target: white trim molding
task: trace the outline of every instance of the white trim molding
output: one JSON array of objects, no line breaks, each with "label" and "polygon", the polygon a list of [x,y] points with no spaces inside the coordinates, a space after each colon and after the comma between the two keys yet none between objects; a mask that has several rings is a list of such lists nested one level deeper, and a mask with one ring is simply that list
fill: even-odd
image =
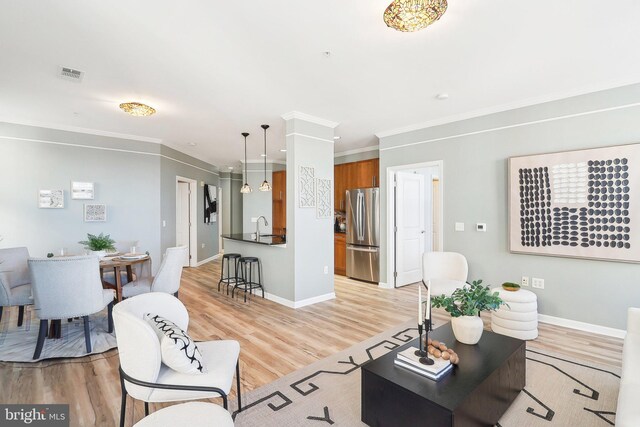
[{"label": "white trim molding", "polygon": [[341,152],[335,152],[334,155],[335,158],[340,157],[367,152],[374,151],[379,151],[379,145],[375,145],[375,146],[366,147],[357,149],[349,150]]},{"label": "white trim molding", "polygon": [[626,335],[626,331],[624,330],[613,328],[567,319],[542,314],[538,314],[538,318],[539,322],[563,327],[607,336],[624,339]]},{"label": "white trim molding", "polygon": [[332,128],[336,128],[339,124],[339,123],[307,114],[296,111],[292,111],[284,114],[281,117],[285,120],[297,119],[313,123]]},{"label": "white trim molding", "polygon": [[309,135],[294,132],[292,133],[286,134],[285,137],[296,136],[312,139],[324,142],[335,143],[335,141],[333,140],[326,139]]},{"label": "white trim molding", "polygon": [[207,263],[215,260],[221,257],[223,253],[219,253],[203,260],[197,262],[195,266],[198,267],[199,267]]},{"label": "white trim molding", "polygon": [[309,298],[304,300],[296,301],[292,301],[267,292],[265,292],[265,298],[269,300],[293,309],[296,309],[310,305],[322,302],[336,298],[335,293],[333,292],[315,297]]}]

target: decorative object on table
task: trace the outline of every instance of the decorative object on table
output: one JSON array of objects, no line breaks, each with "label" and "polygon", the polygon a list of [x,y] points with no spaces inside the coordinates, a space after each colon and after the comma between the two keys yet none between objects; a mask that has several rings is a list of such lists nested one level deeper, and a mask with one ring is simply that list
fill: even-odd
[{"label": "decorative object on table", "polygon": [[525,289],[521,289],[516,292],[512,292],[498,287],[491,290],[497,292],[505,304],[497,310],[491,313],[491,329],[496,333],[524,340],[531,340],[537,338],[538,334],[538,324],[537,297],[535,293]]},{"label": "decorative object on table", "polygon": [[56,209],[60,209],[64,208],[64,190],[39,190],[38,205],[39,208]]},{"label": "decorative object on table", "polygon": [[51,258],[54,257],[54,254],[51,252],[50,252],[46,254],[47,258]]},{"label": "decorative object on table", "polygon": [[93,200],[95,196],[94,187],[94,182],[71,182],[71,199],[78,200]]},{"label": "decorative object on table", "polygon": [[404,32],[412,32],[422,30],[441,18],[446,11],[447,7],[447,0],[394,0],[386,9],[383,16],[384,21],[387,26],[396,30]]},{"label": "decorative object on table", "polygon": [[476,280],[470,285],[468,284],[455,290],[451,296],[441,295],[432,299],[432,305],[437,308],[442,307],[452,316],[452,328],[455,336],[458,341],[465,344],[474,345],[480,340],[483,330],[483,322],[479,315],[483,311],[495,311],[504,303],[497,292],[492,292],[489,286],[482,286],[482,280]]},{"label": "decorative object on table", "polygon": [[299,170],[298,183],[299,207],[302,208],[311,208],[315,207],[315,171],[313,167],[300,166]]},{"label": "decorative object on table", "polygon": [[84,222],[105,222],[107,219],[107,209],[105,204],[84,204]]},{"label": "decorative object on table", "polygon": [[459,357],[455,351],[447,347],[445,343],[435,340],[430,339],[426,342],[427,352],[432,355],[436,358],[441,358],[445,360],[449,360],[453,365],[457,365],[459,362]]},{"label": "decorative object on table", "polygon": [[518,291],[521,287],[520,285],[512,282],[506,282],[502,284],[502,288],[507,291],[512,291],[510,292]]},{"label": "decorative object on table", "polygon": [[100,257],[104,257],[108,251],[115,251],[115,240],[111,239],[109,235],[105,235],[101,232],[98,236],[88,233],[87,236],[87,240],[77,242],[85,246],[84,248],[92,252],[96,255]]},{"label": "decorative object on table", "polygon": [[205,184],[204,187],[204,223],[209,224],[217,221],[217,190],[216,186]]},{"label": "decorative object on table", "polygon": [[634,230],[638,229],[636,216],[640,214],[640,199],[634,197],[632,183],[640,181],[640,168],[633,166],[640,164],[640,144],[620,146],[509,158],[509,238],[510,252],[631,262],[640,262],[640,233]]},{"label": "decorative object on table", "polygon": [[416,355],[415,347],[410,347],[401,352],[397,353],[394,363],[397,366],[410,370],[427,378],[437,381],[444,377],[448,373],[452,370],[453,366],[451,360],[442,358],[429,359],[433,363],[426,365],[421,360],[423,358]]},{"label": "decorative object on table", "polygon": [[[431,302],[430,287],[426,285],[422,281],[422,285],[418,285],[418,319],[419,345],[419,349],[415,350],[414,355],[419,358],[418,362],[424,365],[433,365],[434,361],[429,358],[429,354],[424,350],[422,336],[423,330],[426,332],[424,342],[428,341],[428,334],[431,329],[432,331],[431,318]],[[427,287],[427,297],[426,301],[423,301],[422,296],[422,288],[423,286]]]},{"label": "decorative object on table", "polygon": [[252,192],[252,190],[248,183],[247,166],[247,138],[250,134],[246,132],[244,132],[241,134],[244,138],[244,152],[245,156],[244,167],[244,183],[241,188],[240,192],[244,194],[247,194]]},{"label": "decorative object on table", "polygon": [[266,150],[267,141],[266,132],[269,127],[269,125],[263,124],[261,126],[264,131],[264,155],[263,153],[264,161],[264,180],[262,184],[260,185],[259,190],[265,192],[271,191],[273,189],[272,188],[271,184],[267,181],[267,175],[266,177],[267,169],[266,171],[267,149]]},{"label": "decorative object on table", "polygon": [[317,218],[330,218],[333,214],[333,207],[331,201],[332,192],[331,183],[331,179],[325,179],[317,178],[316,181],[316,212]]}]

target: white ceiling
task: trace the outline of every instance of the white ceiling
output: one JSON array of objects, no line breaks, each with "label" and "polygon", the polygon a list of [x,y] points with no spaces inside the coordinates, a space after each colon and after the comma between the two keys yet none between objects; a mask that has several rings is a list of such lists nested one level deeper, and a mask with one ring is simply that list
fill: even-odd
[{"label": "white ceiling", "polygon": [[[640,24],[640,1],[634,0],[607,2],[592,0],[452,0],[444,17],[432,27],[417,33],[401,33],[385,27],[381,15],[390,0],[310,0],[188,1],[148,0],[99,2],[83,0],[31,1],[0,0],[0,120],[99,130],[155,138],[168,145],[224,168],[239,161],[243,154],[241,131],[249,131],[249,159],[258,159],[262,148],[261,123],[270,124],[270,156],[283,157],[284,129],[281,114],[294,110],[341,123],[336,132],[343,137],[336,145],[337,152],[377,145],[374,133],[529,100],[563,96],[640,81]],[[149,103],[159,112],[148,118],[131,117],[118,110],[118,103],[131,100]],[[55,77],[60,64],[86,72],[83,83],[78,84]],[[450,93],[447,101],[435,100],[436,93]]]}]

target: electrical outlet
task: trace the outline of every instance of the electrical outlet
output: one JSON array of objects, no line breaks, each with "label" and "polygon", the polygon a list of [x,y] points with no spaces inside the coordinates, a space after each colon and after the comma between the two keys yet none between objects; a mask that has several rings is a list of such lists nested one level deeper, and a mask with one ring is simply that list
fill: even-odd
[{"label": "electrical outlet", "polygon": [[325,275],[328,274],[328,266],[324,266],[324,269],[323,270]]},{"label": "electrical outlet", "polygon": [[521,281],[521,286],[529,287],[529,277],[527,276],[522,276]]},{"label": "electrical outlet", "polygon": [[165,227],[166,227],[166,220],[163,220],[162,222],[162,226]]},{"label": "electrical outlet", "polygon": [[456,222],[455,225],[455,231],[458,232],[464,232],[465,228],[465,226],[463,222]]},{"label": "electrical outlet", "polygon": [[201,246],[201,248],[205,248],[206,244],[205,246],[205,243],[202,243]]},{"label": "electrical outlet", "polygon": [[544,279],[538,278],[532,278],[532,287],[535,288],[540,289],[544,289]]}]

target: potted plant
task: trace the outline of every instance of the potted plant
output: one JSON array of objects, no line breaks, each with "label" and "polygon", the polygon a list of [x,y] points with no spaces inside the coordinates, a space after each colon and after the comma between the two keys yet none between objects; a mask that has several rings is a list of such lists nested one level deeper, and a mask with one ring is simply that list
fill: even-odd
[{"label": "potted plant", "polygon": [[114,247],[115,240],[111,239],[109,235],[105,235],[101,232],[98,236],[87,233],[87,240],[78,242],[83,245],[84,245],[85,249],[92,251],[96,255],[100,257],[104,257],[108,251],[115,251],[115,245]]},{"label": "potted plant", "polygon": [[476,280],[470,285],[468,284],[461,288],[456,289],[451,296],[442,295],[437,297],[432,298],[432,306],[437,308],[442,307],[452,316],[452,329],[457,340],[462,343],[467,344],[474,345],[480,340],[483,330],[483,322],[479,315],[483,311],[495,311],[504,303],[497,292],[492,293],[489,286],[482,286],[482,280]]}]

